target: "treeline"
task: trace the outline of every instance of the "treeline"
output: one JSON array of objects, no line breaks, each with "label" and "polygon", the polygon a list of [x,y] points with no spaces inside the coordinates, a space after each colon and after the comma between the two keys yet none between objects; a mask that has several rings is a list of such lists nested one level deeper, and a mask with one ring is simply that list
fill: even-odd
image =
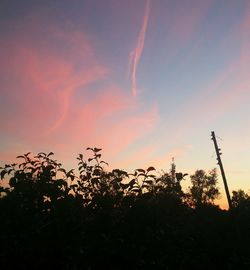
[{"label": "treeline", "polygon": [[250,197],[242,190],[232,192],[233,209],[229,211],[223,210],[214,204],[214,200],[220,195],[217,185],[217,174],[215,169],[208,172],[198,170],[190,176],[191,184],[187,191],[182,190],[182,182],[187,175],[176,171],[173,165],[171,172],[156,175],[155,168],[136,169],[132,174],[118,168],[108,172],[106,162],[101,160],[100,148],[88,148],[94,155],[86,160],[82,154],[78,154],[78,173],[73,170],[66,171],[59,162],[53,159],[53,153],[40,153],[35,157],[28,153],[18,157],[21,161],[17,164],[6,165],[0,169],[1,179],[8,181],[8,185],[0,184],[0,269],[49,269],[53,268],[60,269],[194,269],[250,269]]}]

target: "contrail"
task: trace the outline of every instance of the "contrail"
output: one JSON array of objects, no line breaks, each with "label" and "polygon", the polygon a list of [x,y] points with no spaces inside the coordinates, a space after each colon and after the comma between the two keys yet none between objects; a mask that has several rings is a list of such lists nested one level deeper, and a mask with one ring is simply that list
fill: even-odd
[{"label": "contrail", "polygon": [[131,71],[132,88],[132,92],[133,96],[137,96],[137,85],[136,78],[137,70],[137,66],[139,62],[143,51],[145,38],[146,33],[147,29],[149,16],[150,4],[150,0],[146,0],[146,4],[144,14],[142,26],[138,36],[138,38],[136,46],[130,53],[130,55],[129,59],[130,65],[129,67]]}]

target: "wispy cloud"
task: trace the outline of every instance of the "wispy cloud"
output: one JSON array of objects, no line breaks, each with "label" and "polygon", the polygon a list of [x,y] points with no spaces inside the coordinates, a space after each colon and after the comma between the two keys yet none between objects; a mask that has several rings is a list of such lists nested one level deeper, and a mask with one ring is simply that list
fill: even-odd
[{"label": "wispy cloud", "polygon": [[[30,27],[28,23],[23,22],[23,30],[21,34],[17,29],[5,39],[1,45],[0,58],[1,87],[0,91],[3,102],[0,107],[0,120],[3,131],[0,137],[4,143],[0,150],[0,160],[10,160],[20,153],[30,151],[34,152],[41,151],[54,151],[61,159],[66,160],[88,146],[94,146],[104,148],[107,159],[116,158],[118,154],[153,130],[158,118],[157,106],[149,106],[146,110],[137,100],[132,98],[112,77],[112,73],[106,63],[99,63],[94,41],[88,37],[86,31],[76,29],[72,30],[67,28],[62,31],[60,25],[54,25],[52,29],[49,23],[37,20]],[[43,29],[41,36],[36,36],[36,29]]]},{"label": "wispy cloud", "polygon": [[144,47],[145,38],[147,30],[149,17],[150,5],[150,0],[147,0],[146,2],[143,20],[142,26],[140,30],[135,48],[130,52],[129,61],[129,68],[131,75],[132,88],[132,92],[133,96],[137,96],[138,91],[137,88],[137,67],[141,57]]},{"label": "wispy cloud", "polygon": [[[70,111],[70,106],[74,106],[72,103],[72,95],[81,89],[82,91],[92,83],[97,82],[103,79],[107,73],[107,69],[102,65],[95,62],[89,50],[84,50],[85,47],[92,47],[82,32],[82,42],[77,42],[76,46],[72,46],[72,35],[74,38],[74,33],[68,36],[62,38],[61,34],[59,30],[52,32],[57,37],[56,41],[62,41],[72,48],[66,53],[58,48],[56,53],[48,40],[44,41],[45,45],[36,44],[34,41],[34,34],[32,30],[28,29],[25,38],[15,35],[4,43],[0,55],[3,60],[0,66],[0,71],[7,77],[11,78],[11,84],[7,81],[2,83],[2,93],[7,103],[12,101],[16,111],[20,111],[21,113],[13,116],[18,124],[24,126],[28,125],[38,129],[42,128],[41,133],[50,133],[55,131],[63,125]],[[0,119],[7,125],[9,124],[3,119],[8,108],[2,107],[0,111],[2,112]],[[88,63],[88,67],[81,65],[80,61]],[[12,61],[9,61],[7,55],[12,55]],[[12,44],[19,44],[17,48]],[[16,89],[19,89],[18,93]]]}]

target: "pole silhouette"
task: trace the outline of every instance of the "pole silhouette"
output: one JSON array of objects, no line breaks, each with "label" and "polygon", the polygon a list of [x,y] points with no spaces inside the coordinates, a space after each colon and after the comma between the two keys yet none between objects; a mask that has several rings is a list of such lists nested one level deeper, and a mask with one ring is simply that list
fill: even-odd
[{"label": "pole silhouette", "polygon": [[222,162],[221,157],[220,157],[222,153],[219,151],[222,149],[218,148],[218,146],[217,141],[215,136],[215,132],[213,131],[211,132],[212,140],[213,140],[216,153],[217,157],[218,164],[220,167],[222,177],[226,194],[229,207],[229,209],[232,209],[232,203],[229,191],[225,174]]}]

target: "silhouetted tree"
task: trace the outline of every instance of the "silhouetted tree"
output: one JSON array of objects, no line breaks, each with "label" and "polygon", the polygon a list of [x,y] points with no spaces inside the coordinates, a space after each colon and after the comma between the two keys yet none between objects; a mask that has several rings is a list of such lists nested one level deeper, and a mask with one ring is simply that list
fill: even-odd
[{"label": "silhouetted tree", "polygon": [[234,207],[238,207],[243,204],[247,202],[250,202],[250,196],[241,189],[240,189],[236,191],[232,191],[232,204]]},{"label": "silhouetted tree", "polygon": [[181,183],[181,182],[187,174],[178,173],[177,172],[173,178],[173,175],[168,173],[165,173],[156,179],[156,183],[157,183],[156,187],[158,191],[167,195],[169,195],[177,197],[181,199],[185,196],[185,194],[182,188]]},{"label": "silhouetted tree", "polygon": [[[40,153],[34,157],[29,153],[18,157],[21,161],[17,164],[6,165],[0,169],[1,179],[7,179],[10,186],[0,186],[0,244],[0,269],[14,269],[18,267],[22,269],[47,268],[53,264],[60,269],[141,269],[194,269],[203,268],[240,269],[248,269],[250,260],[247,247],[250,240],[249,225],[250,207],[237,207],[231,214],[211,205],[219,193],[217,187],[217,175],[215,169],[207,174],[202,170],[197,170],[191,178],[190,194],[186,194],[182,189],[181,182],[186,174],[178,173],[173,170],[160,176],[155,176],[155,168],[137,169],[131,174],[119,169],[107,170],[107,163],[103,161],[100,148],[87,148],[93,155],[86,159],[83,154],[78,154],[78,170],[65,170],[60,162],[52,158],[54,153]],[[239,191],[235,194],[235,202],[249,202],[247,195]],[[185,203],[188,195],[192,198],[192,207]],[[232,236],[235,242],[232,246]]]},{"label": "silhouetted tree", "polygon": [[192,186],[189,188],[193,205],[197,207],[205,204],[209,204],[213,203],[216,198],[218,198],[219,194],[219,190],[217,186],[217,182],[218,182],[216,169],[213,169],[207,173],[203,170],[196,170],[195,174],[191,175],[190,177]]}]

